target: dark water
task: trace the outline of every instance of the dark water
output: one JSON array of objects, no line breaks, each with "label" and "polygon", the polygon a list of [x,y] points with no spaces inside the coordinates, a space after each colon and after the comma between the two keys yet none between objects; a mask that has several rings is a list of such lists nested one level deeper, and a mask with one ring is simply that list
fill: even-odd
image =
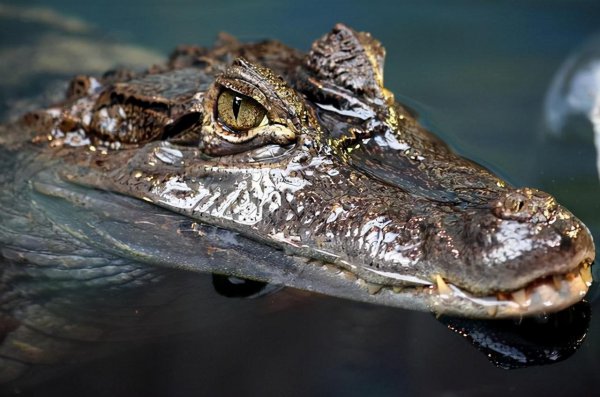
[{"label": "dark water", "polygon": [[[41,37],[59,30],[68,37],[82,35],[92,40],[131,45],[166,55],[177,43],[210,44],[219,31],[228,31],[243,40],[275,38],[304,50],[338,21],[372,33],[387,49],[385,86],[419,110],[433,130],[467,156],[493,168],[515,184],[539,187],[553,194],[591,228],[597,241],[600,236],[600,186],[596,172],[591,125],[578,123],[578,132],[549,139],[542,121],[543,100],[553,77],[568,55],[600,31],[600,3],[593,1],[442,1],[370,2],[272,1],[243,2],[133,1],[79,2],[67,0],[46,2],[24,1],[0,2],[2,21],[0,41],[2,60],[23,55],[11,50],[39,45]],[[471,396],[600,395],[600,307],[595,290],[591,292],[591,323],[582,347],[569,358],[555,364],[508,371],[494,367],[483,354],[428,314],[367,305],[288,290],[257,300],[228,299],[215,293],[207,277],[190,276],[185,282],[190,293],[160,311],[171,312],[173,335],[138,344],[123,342],[117,352],[43,374],[34,386],[22,389],[24,393],[43,396],[94,395],[376,395]],[[21,62],[35,70],[3,73],[1,101],[31,94],[34,87],[61,77],[57,69],[30,58]],[[8,5],[48,7],[58,13],[76,18],[94,27],[89,31],[68,31],[16,13]],[[183,313],[176,322],[173,313]]]}]

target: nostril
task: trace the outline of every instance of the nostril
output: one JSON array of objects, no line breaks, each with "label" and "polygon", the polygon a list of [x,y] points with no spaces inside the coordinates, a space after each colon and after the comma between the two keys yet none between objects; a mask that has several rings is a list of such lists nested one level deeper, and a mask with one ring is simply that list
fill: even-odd
[{"label": "nostril", "polygon": [[515,219],[524,220],[529,218],[527,207],[527,198],[518,191],[508,192],[503,198],[501,198],[494,204],[493,212],[498,218],[505,219]]},{"label": "nostril", "polygon": [[523,197],[517,196],[509,196],[505,198],[504,206],[505,208],[510,211],[514,213],[519,212],[522,210],[525,205],[525,200]]},{"label": "nostril", "polygon": [[562,235],[564,236],[561,236],[560,247],[561,250],[566,251],[570,250],[573,245],[573,241],[570,237],[566,236]]},{"label": "nostril", "polygon": [[507,219],[525,221],[536,217],[537,221],[547,220],[556,209],[556,203],[553,197],[544,192],[538,191],[534,189],[526,188],[513,190],[508,192],[502,197],[496,201],[492,209],[494,215],[501,219]]}]

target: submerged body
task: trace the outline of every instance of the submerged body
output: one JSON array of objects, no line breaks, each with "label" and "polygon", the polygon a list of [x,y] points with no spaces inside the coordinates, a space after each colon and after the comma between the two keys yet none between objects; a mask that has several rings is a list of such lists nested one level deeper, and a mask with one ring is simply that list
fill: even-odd
[{"label": "submerged body", "polygon": [[[461,157],[420,126],[414,116],[383,87],[383,47],[369,35],[338,25],[304,54],[276,42],[241,44],[228,38],[211,49],[184,46],[175,51],[168,64],[140,72],[118,71],[99,78],[80,76],[73,80],[64,102],[25,116],[20,122],[4,126],[0,138],[4,169],[16,170],[1,177],[0,201],[4,208],[0,236],[5,260],[3,305],[5,312],[18,311],[24,303],[57,289],[86,287],[117,288],[151,282],[156,274],[152,269],[177,269],[222,274],[289,286],[369,302],[478,318],[516,317],[559,310],[580,301],[589,287],[595,250],[588,228],[547,194],[530,188],[515,189],[485,169]],[[27,287],[14,287],[25,279]]]}]

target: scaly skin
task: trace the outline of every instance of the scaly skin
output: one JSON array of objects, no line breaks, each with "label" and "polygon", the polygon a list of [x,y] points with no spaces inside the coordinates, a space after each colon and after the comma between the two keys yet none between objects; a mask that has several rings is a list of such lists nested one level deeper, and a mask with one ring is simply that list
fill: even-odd
[{"label": "scaly skin", "polygon": [[[459,156],[419,125],[412,113],[396,101],[383,84],[383,47],[368,35],[337,24],[333,31],[315,42],[307,55],[273,42],[245,45],[228,38],[213,48],[180,47],[166,64],[141,73],[118,72],[97,79],[80,76],[72,83],[65,102],[26,116],[20,122],[3,127],[2,143],[8,165],[19,172],[3,176],[1,199],[7,205],[21,199],[19,206],[3,215],[7,220],[0,237],[11,273],[19,274],[19,262],[42,269],[41,262],[63,270],[64,279],[76,284],[82,276],[65,258],[79,257],[81,249],[119,275],[119,268],[175,268],[237,276],[368,302],[477,318],[515,317],[560,310],[582,299],[592,279],[589,268],[596,254],[590,233],[582,223],[546,193],[528,188],[513,188],[487,170]],[[224,126],[217,111],[218,96],[226,89],[252,98],[265,109],[268,122],[246,132],[232,131]],[[31,234],[40,238],[22,241],[15,237]],[[110,278],[100,284],[111,286]]]}]

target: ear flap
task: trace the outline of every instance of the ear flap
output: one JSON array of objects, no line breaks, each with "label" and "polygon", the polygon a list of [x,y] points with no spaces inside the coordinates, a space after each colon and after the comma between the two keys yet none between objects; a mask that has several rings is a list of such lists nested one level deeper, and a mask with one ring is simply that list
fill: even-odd
[{"label": "ear flap", "polygon": [[383,68],[385,53],[384,47],[368,33],[358,32],[342,24],[337,24],[332,31],[313,43],[312,48],[305,61],[305,66],[317,80],[346,89],[358,95],[374,99],[384,97],[383,90]]}]

